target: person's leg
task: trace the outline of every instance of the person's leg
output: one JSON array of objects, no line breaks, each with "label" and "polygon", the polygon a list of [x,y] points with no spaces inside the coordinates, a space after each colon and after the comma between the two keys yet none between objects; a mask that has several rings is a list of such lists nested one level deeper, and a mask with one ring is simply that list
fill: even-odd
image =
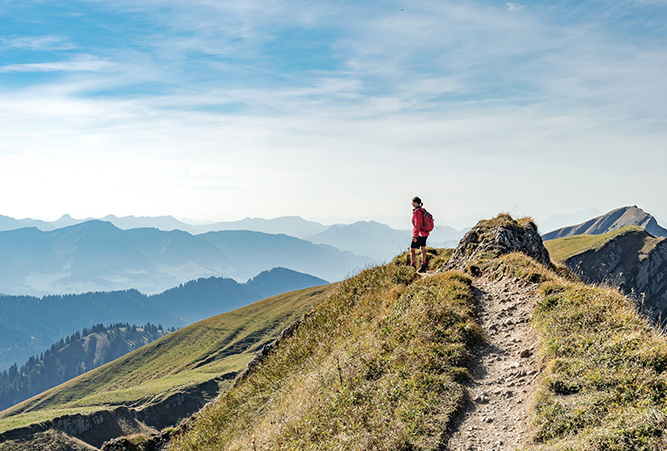
[{"label": "person's leg", "polygon": [[421,264],[424,265],[426,264],[426,247],[424,246],[422,247],[420,247],[421,255]]},{"label": "person's leg", "polygon": [[413,266],[417,265],[416,264],[416,249],[412,247],[410,248],[411,258],[410,264]]}]

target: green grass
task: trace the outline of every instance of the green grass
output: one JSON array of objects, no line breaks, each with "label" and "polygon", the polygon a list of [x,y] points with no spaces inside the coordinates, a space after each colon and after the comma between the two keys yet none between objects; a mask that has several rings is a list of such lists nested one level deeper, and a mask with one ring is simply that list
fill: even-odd
[{"label": "green grass", "polygon": [[254,449],[313,450],[361,450],[374,449],[395,450],[438,449],[444,432],[461,407],[463,395],[461,382],[468,377],[465,367],[468,358],[466,345],[480,336],[473,318],[471,280],[457,273],[447,273],[418,280],[415,270],[404,265],[389,264],[367,270],[341,284],[332,296],[307,315],[296,333],[283,341],[264,363],[197,418],[192,428],[172,444],[171,450],[241,450]]},{"label": "green grass", "polygon": [[586,285],[561,278],[522,255],[511,254],[493,261],[492,274],[496,277],[510,277],[539,283],[542,296],[534,310],[533,323],[539,337],[539,352],[544,368],[534,404],[534,421],[536,446],[526,449],[561,451],[615,451],[664,450],[667,445],[665,434],[667,427],[667,339],[639,316],[630,302],[618,292],[609,288]]},{"label": "green grass", "polygon": [[140,349],[0,413],[0,432],[51,419],[64,414],[83,413],[125,405],[137,406],[154,403],[169,395],[223,375],[243,369],[261,346],[274,338],[282,330],[324,299],[334,285],[301,290],[272,297],[231,312],[204,320],[170,334]]},{"label": "green grass", "polygon": [[616,237],[631,232],[635,232],[643,230],[641,227],[632,225],[614,231],[599,235],[578,235],[545,241],[544,244],[554,262],[562,262],[572,256],[589,249],[598,249],[611,240]]}]

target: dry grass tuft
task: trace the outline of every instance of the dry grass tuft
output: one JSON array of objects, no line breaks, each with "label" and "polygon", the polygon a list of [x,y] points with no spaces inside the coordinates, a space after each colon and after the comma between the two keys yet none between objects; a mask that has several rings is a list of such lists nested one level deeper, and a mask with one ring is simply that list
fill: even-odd
[{"label": "dry grass tuft", "polygon": [[[427,256],[427,264],[428,270],[434,271],[445,265],[449,260],[455,249],[450,249],[426,247],[425,249]],[[392,263],[395,265],[409,266],[410,262],[410,253],[408,250],[407,252],[400,254],[393,259]],[[416,250],[416,261],[419,265],[421,261],[421,250]]]}]

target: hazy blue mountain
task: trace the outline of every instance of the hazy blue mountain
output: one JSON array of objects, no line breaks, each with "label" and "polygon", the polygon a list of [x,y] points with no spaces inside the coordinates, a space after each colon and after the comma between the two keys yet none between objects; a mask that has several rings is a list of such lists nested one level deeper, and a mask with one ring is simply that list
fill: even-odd
[{"label": "hazy blue mountain", "polygon": [[0,291],[5,293],[38,295],[56,293],[116,290],[134,288],[147,293],[155,293],[193,278],[228,274],[231,270],[228,259],[213,246],[184,232],[163,232],[156,229],[138,229],[124,231],[107,222],[95,220],[48,232],[32,228],[0,232]]},{"label": "hazy blue mountain", "polygon": [[118,228],[126,230],[138,228],[156,228],[163,231],[168,231],[179,230],[195,234],[197,233],[196,228],[192,225],[181,221],[171,216],[147,217],[144,216],[138,217],[133,216],[117,217],[113,215],[108,215],[101,220],[112,223]]},{"label": "hazy blue mountain", "polygon": [[285,234],[296,237],[303,238],[321,232],[329,227],[317,222],[309,221],[297,216],[287,216],[270,219],[254,218],[247,218],[236,221],[219,222],[202,225],[194,225],[179,220],[171,216],[148,217],[144,216],[137,217],[133,216],[118,217],[114,215],[108,215],[103,218],[96,218],[76,219],[67,214],[55,221],[46,221],[31,219],[17,219],[0,215],[0,231],[6,231],[29,227],[33,227],[43,231],[52,231],[60,228],[67,227],[98,219],[107,222],[111,223],[120,229],[126,230],[136,228],[156,228],[163,231],[182,230],[194,235],[213,231],[234,230],[247,230],[273,234]]},{"label": "hazy blue mountain", "polygon": [[257,275],[246,283],[239,283],[232,279],[215,277],[197,279],[155,295],[149,296],[134,290],[37,297],[25,296],[0,296],[0,371],[15,362],[25,361],[29,356],[38,354],[55,341],[84,328],[100,323],[105,324],[127,322],[131,324],[152,323],[179,327],[244,306],[261,299],[288,291],[326,284],[326,280],[283,268],[275,268]]},{"label": "hazy blue mountain", "polygon": [[168,334],[161,326],[156,326],[149,323],[139,327],[125,323],[112,325],[105,327],[99,323],[90,329],[86,328],[54,343],[48,348],[36,356],[32,356],[21,366],[14,364],[7,370],[0,372],[0,411],[111,361]]},{"label": "hazy blue mountain", "polygon": [[126,322],[140,324],[151,322],[162,324],[166,326],[181,326],[187,323],[168,311],[152,299],[135,290],[87,293],[76,295],[67,295],[47,296],[39,298],[28,296],[4,296],[0,298],[0,370],[16,362],[24,361],[31,355],[38,354],[55,341],[86,327],[90,327],[98,323],[113,323]]},{"label": "hazy blue mountain", "polygon": [[343,251],[331,246],[314,244],[310,242],[282,234],[274,235],[250,231],[221,231],[202,234],[197,236],[216,246],[219,250],[230,258],[233,263],[235,270],[231,275],[236,278],[246,279],[266,268],[279,266],[314,275],[330,281],[341,280],[351,273],[369,264],[376,263],[372,258],[355,255],[350,252]]},{"label": "hazy blue mountain", "polygon": [[284,268],[274,268],[268,271],[264,271],[244,283],[239,283],[232,279],[213,277],[194,280],[156,295],[150,296],[150,301],[175,314],[185,323],[189,324],[215,315],[236,309],[258,300],[278,294],[304,288],[327,284],[326,280],[306,274]]},{"label": "hazy blue mountain", "polygon": [[301,273],[280,267],[276,267],[268,271],[264,271],[246,282],[246,285],[249,289],[258,294],[260,299],[262,299],[279,294],[320,285],[329,284],[326,280],[321,279],[308,274]]},{"label": "hazy blue mountain", "polygon": [[597,235],[617,230],[626,226],[632,225],[636,225],[643,228],[649,233],[656,237],[667,237],[667,230],[660,226],[654,217],[636,206],[629,206],[613,210],[603,215],[596,217],[577,225],[562,228],[542,235],[544,241],[548,240],[582,234]]},{"label": "hazy blue mountain", "polygon": [[0,215],[0,231],[5,231],[28,227],[34,227],[42,231],[51,231],[98,219],[106,222],[110,222],[118,228],[125,230],[136,228],[156,228],[165,231],[180,230],[195,234],[196,232],[195,227],[179,220],[171,216],[161,216],[155,217],[139,216],[141,217],[132,216],[118,217],[114,215],[108,215],[103,218],[96,218],[76,219],[67,214],[54,221],[48,221],[29,219],[17,219]]},{"label": "hazy blue mountain", "polygon": [[[334,225],[322,232],[306,239],[314,243],[330,245],[342,250],[346,250],[357,254],[366,255],[379,260],[389,260],[408,249],[412,236],[412,230],[397,230],[376,221],[359,221],[348,225],[340,224]],[[455,247],[465,232],[457,230],[447,226],[437,226],[430,234],[427,244],[433,247]]]},{"label": "hazy blue mountain", "polygon": [[321,232],[329,228],[321,223],[306,220],[298,216],[284,216],[271,219],[253,218],[246,217],[246,218],[238,221],[218,222],[207,225],[199,225],[193,226],[198,233],[204,233],[217,231],[236,230],[244,230],[260,232],[272,234],[284,234],[299,238],[305,238]]},{"label": "hazy blue mountain", "polygon": [[395,230],[384,224],[373,221],[359,221],[349,225],[337,224],[315,235],[308,237],[307,240],[317,244],[325,244],[360,255],[366,255],[378,260],[389,260],[407,248],[410,242],[411,232]]},{"label": "hazy blue mountain", "polygon": [[123,230],[108,222],[94,220],[47,232],[32,228],[0,232],[0,293],[40,296],[45,294],[121,290],[134,288],[144,293],[157,293],[193,279],[215,276],[233,277],[238,280],[245,280],[265,270],[280,266],[311,274],[329,281],[340,280],[349,273],[374,260],[284,235],[274,235],[257,232],[239,231],[214,232],[210,234],[194,235],[178,230],[167,232],[152,228]]}]

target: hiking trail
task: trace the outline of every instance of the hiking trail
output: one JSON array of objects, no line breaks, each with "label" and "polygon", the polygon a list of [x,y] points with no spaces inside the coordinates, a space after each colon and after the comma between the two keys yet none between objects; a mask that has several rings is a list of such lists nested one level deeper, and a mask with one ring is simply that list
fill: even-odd
[{"label": "hiking trail", "polygon": [[484,278],[478,278],[472,281],[476,300],[477,320],[484,333],[484,340],[472,347],[470,373],[473,379],[466,384],[466,404],[458,422],[453,425],[447,448],[452,451],[491,451],[512,450],[530,444],[531,432],[530,419],[528,414],[535,390],[535,381],[541,371],[535,359],[536,336],[530,325],[531,315],[537,295],[537,284],[523,284],[517,280],[492,281]]}]

